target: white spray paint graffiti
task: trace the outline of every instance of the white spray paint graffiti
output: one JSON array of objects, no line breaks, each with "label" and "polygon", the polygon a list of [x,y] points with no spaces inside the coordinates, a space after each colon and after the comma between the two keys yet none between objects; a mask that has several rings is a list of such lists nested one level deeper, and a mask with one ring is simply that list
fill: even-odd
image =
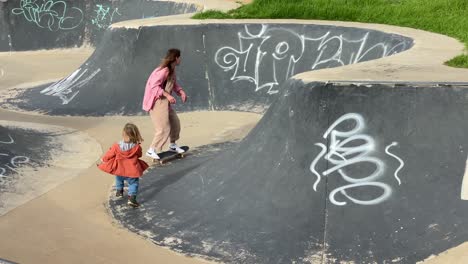
[{"label": "white spray paint graffiti", "polygon": [[[465,166],[465,170],[463,176],[461,189],[461,193],[460,196],[461,200],[468,200],[468,157],[467,157]],[[462,148],[462,146],[459,147]]]},{"label": "white spray paint graffiti", "polygon": [[[12,156],[8,163],[6,164],[2,164],[0,167],[0,179],[5,178],[7,178],[6,174],[8,169],[15,172],[19,173],[18,169],[20,165],[29,163],[30,161],[29,157],[23,156]],[[12,138],[10,134],[7,135],[9,139],[5,141],[1,140],[0,144],[3,144],[10,145],[15,143],[14,139]],[[10,157],[11,155],[7,153],[0,153],[0,156],[3,156]]]},{"label": "white spray paint graffiti", "polygon": [[14,143],[14,139],[12,138],[10,134],[8,134],[9,140],[7,141],[0,141],[0,144],[13,144]]},{"label": "white spray paint graffiti", "polygon": [[49,86],[41,91],[41,93],[46,95],[57,96],[62,100],[62,104],[67,104],[74,99],[74,98],[80,91],[73,91],[73,89],[78,89],[84,85],[100,72],[100,69],[98,69],[93,72],[85,78],[81,78],[86,74],[88,70],[80,68],[74,72],[68,77]]},{"label": "white spray paint graffiti", "polygon": [[[239,48],[225,46],[218,49],[214,58],[215,63],[226,72],[232,72],[231,81],[248,81],[254,83],[256,92],[266,88],[268,94],[278,93],[278,85],[297,73],[295,69],[298,64],[312,62],[307,71],[325,67],[340,66],[357,63],[366,59],[366,55],[385,57],[405,50],[407,44],[403,41],[393,45],[386,43],[369,44],[369,31],[360,38],[354,39],[348,39],[340,35],[333,35],[329,32],[315,38],[299,34],[289,29],[262,25],[259,33],[252,33],[248,25],[244,25],[244,32],[238,32]],[[346,52],[342,51],[346,48]]]},{"label": "white spray paint graffiti", "polygon": [[398,176],[398,172],[403,168],[404,164],[403,160],[402,160],[397,156],[389,151],[390,148],[396,146],[398,146],[398,143],[396,142],[392,142],[392,144],[388,145],[385,149],[385,153],[386,153],[390,156],[396,159],[400,162],[400,164],[396,171],[395,170],[394,176],[398,182],[399,185],[401,185],[401,181],[399,177]]},{"label": "white spray paint graffiti", "polygon": [[12,43],[12,39],[10,34],[8,34],[9,46],[10,52],[14,51],[13,50]]},{"label": "white spray paint graffiti", "polygon": [[[370,136],[363,133],[366,128],[365,121],[361,115],[354,113],[350,113],[344,115],[335,121],[327,130],[323,136],[324,140],[330,137],[330,145],[328,149],[326,145],[321,143],[314,144],[322,149],[310,165],[310,171],[318,178],[312,187],[317,192],[317,187],[323,176],[328,176],[336,172],[349,184],[337,188],[330,192],[329,199],[333,204],[341,206],[346,205],[347,201],[338,201],[335,196],[339,193],[354,203],[362,205],[372,205],[380,203],[388,199],[392,192],[392,188],[387,184],[376,181],[384,176],[385,170],[385,163],[380,159],[371,155],[376,151],[376,144],[374,139]],[[370,186],[379,188],[383,191],[379,197],[369,200],[360,200],[353,197],[346,192],[346,190],[356,188]],[[374,170],[365,177],[354,178],[350,176],[346,169],[354,165],[362,164],[365,163],[369,164]],[[400,165],[395,173],[395,177],[400,185],[401,183],[398,173],[404,165],[404,162],[394,154],[388,152],[389,148],[398,144],[394,142],[386,147],[386,153],[399,161]],[[332,166],[332,167],[320,173],[315,169],[318,162],[323,156]],[[343,131],[337,128],[345,122],[354,122],[354,126],[352,129]]]}]

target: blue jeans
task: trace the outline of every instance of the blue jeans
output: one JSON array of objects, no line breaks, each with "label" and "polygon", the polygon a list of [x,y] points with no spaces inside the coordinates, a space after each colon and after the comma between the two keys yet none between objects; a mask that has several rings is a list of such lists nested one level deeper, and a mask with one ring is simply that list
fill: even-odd
[{"label": "blue jeans", "polygon": [[128,195],[137,195],[139,184],[139,178],[134,178],[122,176],[117,176],[116,174],[116,187],[115,185],[116,190],[123,190],[124,186],[124,181],[126,180],[128,184]]}]

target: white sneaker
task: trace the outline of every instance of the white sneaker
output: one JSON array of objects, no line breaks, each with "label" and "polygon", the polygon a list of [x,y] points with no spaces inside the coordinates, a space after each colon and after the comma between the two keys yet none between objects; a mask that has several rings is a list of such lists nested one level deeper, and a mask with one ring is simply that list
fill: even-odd
[{"label": "white sneaker", "polygon": [[156,154],[158,153],[155,153],[153,149],[149,149],[146,153],[146,156],[148,156],[152,158],[153,159],[161,160],[160,159],[160,157]]},{"label": "white sneaker", "polygon": [[172,143],[169,147],[169,150],[172,151],[176,152],[180,154],[185,152],[186,151],[180,148],[180,147],[173,143],[173,145]]}]

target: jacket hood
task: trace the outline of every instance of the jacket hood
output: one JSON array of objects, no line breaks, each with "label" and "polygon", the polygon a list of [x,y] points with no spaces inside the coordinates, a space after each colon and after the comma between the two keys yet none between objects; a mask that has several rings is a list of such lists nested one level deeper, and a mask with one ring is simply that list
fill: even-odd
[{"label": "jacket hood", "polygon": [[116,151],[116,156],[119,158],[123,158],[127,159],[132,157],[136,155],[137,153],[139,144],[134,144],[134,146],[130,149],[125,151],[121,150],[120,146],[117,142],[115,145]]}]

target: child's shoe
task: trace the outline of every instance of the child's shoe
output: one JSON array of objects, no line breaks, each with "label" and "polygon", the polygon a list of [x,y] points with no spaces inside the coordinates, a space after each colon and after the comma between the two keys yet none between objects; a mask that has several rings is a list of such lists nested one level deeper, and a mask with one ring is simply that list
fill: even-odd
[{"label": "child's shoe", "polygon": [[133,207],[135,207],[135,208],[140,206],[141,205],[137,202],[136,197],[136,195],[133,195],[129,196],[129,198],[127,204]]},{"label": "child's shoe", "polygon": [[116,190],[115,196],[117,197],[115,198],[119,198],[123,197],[123,189],[121,190]]}]

